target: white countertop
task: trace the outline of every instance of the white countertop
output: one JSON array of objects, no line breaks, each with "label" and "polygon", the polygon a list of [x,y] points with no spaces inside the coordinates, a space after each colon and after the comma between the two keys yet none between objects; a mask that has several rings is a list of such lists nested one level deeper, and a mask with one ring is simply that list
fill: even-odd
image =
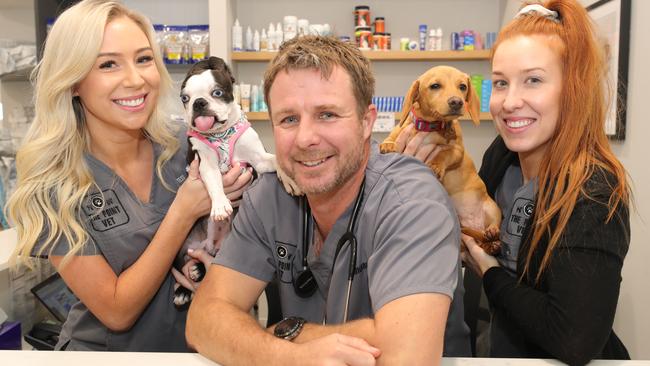
[{"label": "white countertop", "polygon": [[[127,365],[178,366],[213,366],[218,365],[195,353],[142,353],[120,352],[63,352],[41,351],[0,351],[0,359],[3,365],[38,366],[70,366],[81,365],[104,366]],[[564,364],[554,360],[528,359],[450,358],[443,358],[441,366],[524,366],[541,365],[556,366]],[[650,361],[606,361],[598,360],[590,362],[589,366],[650,366]]]},{"label": "white countertop", "polygon": [[9,258],[13,252],[17,242],[17,234],[14,228],[9,229],[0,231],[0,271],[4,270],[8,268],[8,262]]}]

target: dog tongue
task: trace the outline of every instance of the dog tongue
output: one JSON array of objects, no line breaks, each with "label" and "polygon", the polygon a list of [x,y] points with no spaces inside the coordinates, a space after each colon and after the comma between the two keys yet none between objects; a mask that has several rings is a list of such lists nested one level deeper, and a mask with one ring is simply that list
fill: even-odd
[{"label": "dog tongue", "polygon": [[196,118],[195,117],[194,123],[195,127],[199,130],[202,131],[206,131],[213,127],[215,121],[215,117],[213,116],[200,116]]}]

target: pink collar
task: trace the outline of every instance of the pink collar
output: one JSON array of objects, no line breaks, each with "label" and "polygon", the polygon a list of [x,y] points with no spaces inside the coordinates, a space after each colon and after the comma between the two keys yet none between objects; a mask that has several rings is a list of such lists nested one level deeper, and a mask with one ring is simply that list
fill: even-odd
[{"label": "pink collar", "polygon": [[423,119],[416,116],[414,107],[411,112],[412,119],[416,130],[426,132],[439,132],[445,130],[445,121],[428,121]]}]

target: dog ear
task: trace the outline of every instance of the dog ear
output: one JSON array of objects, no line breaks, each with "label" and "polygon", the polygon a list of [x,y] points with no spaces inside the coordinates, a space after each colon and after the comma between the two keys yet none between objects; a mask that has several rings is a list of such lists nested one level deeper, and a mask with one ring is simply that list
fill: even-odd
[{"label": "dog ear", "polygon": [[467,85],[468,87],[466,99],[466,107],[471,119],[475,125],[480,125],[480,100],[476,91],[469,77],[467,77]]},{"label": "dog ear", "polygon": [[413,82],[411,86],[404,99],[404,102],[402,108],[402,117],[400,122],[400,126],[402,126],[408,118],[410,112],[414,104],[419,96],[419,87],[420,83],[419,79]]},{"label": "dog ear", "polygon": [[229,67],[225,62],[224,60],[218,57],[212,56],[208,59],[208,65],[210,69],[220,71],[218,72],[223,72],[227,73],[230,77],[230,79],[233,84],[235,83],[235,79]]}]

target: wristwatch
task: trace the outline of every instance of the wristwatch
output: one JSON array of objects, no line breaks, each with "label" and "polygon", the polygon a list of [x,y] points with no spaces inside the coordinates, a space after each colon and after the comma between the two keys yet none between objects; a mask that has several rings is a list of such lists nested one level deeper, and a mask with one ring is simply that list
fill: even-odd
[{"label": "wristwatch", "polygon": [[300,333],[306,320],[300,317],[292,316],[293,317],[288,317],[280,321],[276,326],[274,330],[274,334],[276,337],[291,341],[297,337]]}]

